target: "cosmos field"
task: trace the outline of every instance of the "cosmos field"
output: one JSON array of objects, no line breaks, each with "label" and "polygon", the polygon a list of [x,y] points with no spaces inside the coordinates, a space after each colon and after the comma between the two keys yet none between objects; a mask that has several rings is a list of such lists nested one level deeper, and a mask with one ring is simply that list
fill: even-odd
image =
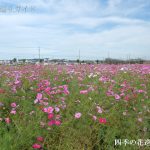
[{"label": "cosmos field", "polygon": [[[150,78],[150,64],[120,65],[114,65],[98,64],[90,65],[86,64],[76,65],[41,65],[6,66],[2,65],[0,67],[0,150],[30,150],[34,149],[47,150],[116,150],[114,149],[123,150],[137,150],[139,149],[148,150],[150,145]],[[148,143],[141,145],[131,143],[119,145],[114,143],[116,139],[125,139],[137,141],[140,139]]]}]

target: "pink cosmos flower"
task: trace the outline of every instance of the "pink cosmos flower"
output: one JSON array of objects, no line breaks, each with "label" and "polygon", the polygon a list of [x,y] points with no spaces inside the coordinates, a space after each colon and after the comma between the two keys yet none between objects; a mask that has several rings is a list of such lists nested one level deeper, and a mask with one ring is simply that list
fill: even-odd
[{"label": "pink cosmos flower", "polygon": [[144,93],[144,90],[140,90],[142,89],[138,90],[138,93]]},{"label": "pink cosmos flower", "polygon": [[69,86],[65,85],[63,86],[64,90],[64,92],[63,90],[64,94],[68,95],[70,93],[68,89],[68,87]]},{"label": "pink cosmos flower", "polygon": [[55,118],[59,120],[61,116],[60,115],[56,115],[56,117]]},{"label": "pink cosmos flower", "polygon": [[94,91],[94,88],[93,87],[89,87],[88,91],[91,92],[89,91]]},{"label": "pink cosmos flower", "polygon": [[106,94],[108,96],[114,96],[114,92],[112,90],[108,90]]},{"label": "pink cosmos flower", "polygon": [[17,91],[15,86],[13,86],[12,89],[13,93],[16,93]]},{"label": "pink cosmos flower", "polygon": [[106,118],[99,118],[99,123],[104,124],[106,124]]},{"label": "pink cosmos flower", "polygon": [[32,148],[36,149],[40,149],[41,147],[41,145],[36,143],[32,145]]},{"label": "pink cosmos flower", "polygon": [[37,141],[42,142],[44,141],[44,138],[40,136],[38,138],[37,136]]},{"label": "pink cosmos flower", "polygon": [[83,78],[82,77],[78,77],[79,82],[80,81],[83,81]]},{"label": "pink cosmos flower", "polygon": [[82,114],[79,112],[77,113],[75,113],[75,118],[78,119],[80,118]]},{"label": "pink cosmos flower", "polygon": [[40,93],[38,93],[36,98],[37,100],[41,100],[42,98],[42,94]]},{"label": "pink cosmos flower", "polygon": [[117,94],[115,94],[115,99],[118,100],[120,99],[120,96]]},{"label": "pink cosmos flower", "polygon": [[99,77],[99,81],[104,82],[104,83],[109,81],[110,79],[106,77],[102,76],[100,79]]},{"label": "pink cosmos flower", "polygon": [[43,100],[48,100],[48,98],[44,97]]},{"label": "pink cosmos flower", "polygon": [[98,109],[98,113],[102,113],[102,109]]},{"label": "pink cosmos flower", "polygon": [[16,110],[11,110],[11,112],[10,113],[15,115],[16,114]]},{"label": "pink cosmos flower", "polygon": [[18,84],[21,82],[18,80],[17,80],[13,83]]},{"label": "pink cosmos flower", "polygon": [[129,96],[125,96],[125,100],[128,101],[129,101]]},{"label": "pink cosmos flower", "polygon": [[58,112],[61,110],[57,107],[55,107],[55,111]]},{"label": "pink cosmos flower", "polygon": [[10,124],[10,118],[5,118],[5,122],[8,124]]},{"label": "pink cosmos flower", "polygon": [[41,102],[44,106],[48,106],[49,103],[47,102]]},{"label": "pink cosmos flower", "polygon": [[13,102],[12,104],[11,102],[11,107],[15,108],[17,106],[15,102]]},{"label": "pink cosmos flower", "polygon": [[50,84],[51,83],[47,80],[45,80],[45,86],[49,86]]},{"label": "pink cosmos flower", "polygon": [[65,101],[65,98],[63,97],[60,98],[62,99],[60,100]]},{"label": "pink cosmos flower", "polygon": [[92,116],[93,120],[96,121],[97,119],[97,117],[96,116]]},{"label": "pink cosmos flower", "polygon": [[97,112],[100,113],[102,113],[103,112],[101,107],[97,106],[96,109],[97,107]]},{"label": "pink cosmos flower", "polygon": [[55,116],[53,115],[55,114],[51,113],[49,114],[48,115],[48,119],[51,119]]},{"label": "pink cosmos flower", "polygon": [[88,90],[82,90],[81,89],[80,94],[87,94],[88,92]]},{"label": "pink cosmos flower", "polygon": [[36,99],[34,100],[34,104],[38,103],[38,101],[40,100]]},{"label": "pink cosmos flower", "polygon": [[51,107],[44,108],[43,111],[47,113],[53,113],[54,109],[54,108],[50,106]]},{"label": "pink cosmos flower", "polygon": [[120,96],[124,96],[126,94],[122,93],[121,92]]}]

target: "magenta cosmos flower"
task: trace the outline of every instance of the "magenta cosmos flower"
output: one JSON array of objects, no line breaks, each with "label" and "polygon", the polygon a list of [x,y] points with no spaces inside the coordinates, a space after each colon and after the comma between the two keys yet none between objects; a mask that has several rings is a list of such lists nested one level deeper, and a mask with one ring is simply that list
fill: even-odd
[{"label": "magenta cosmos flower", "polygon": [[106,118],[99,118],[99,123],[102,124],[106,124],[107,120],[106,122]]},{"label": "magenta cosmos flower", "polygon": [[53,115],[55,114],[51,113],[49,114],[48,115],[48,119],[51,119],[55,116]]},{"label": "magenta cosmos flower", "polygon": [[80,118],[82,114],[80,112],[76,112],[78,113],[75,113],[75,118],[78,119]]},{"label": "magenta cosmos flower", "polygon": [[40,149],[41,147],[41,145],[36,143],[32,145],[32,148],[36,149]]},{"label": "magenta cosmos flower", "polygon": [[61,125],[61,121],[59,120],[52,120],[48,122],[48,126],[53,126],[54,125],[58,126]]},{"label": "magenta cosmos flower", "polygon": [[56,126],[60,126],[61,125],[61,121],[59,120],[55,120],[55,124]]},{"label": "magenta cosmos flower", "polygon": [[55,120],[52,120],[48,122],[48,125],[51,126],[55,124]]}]

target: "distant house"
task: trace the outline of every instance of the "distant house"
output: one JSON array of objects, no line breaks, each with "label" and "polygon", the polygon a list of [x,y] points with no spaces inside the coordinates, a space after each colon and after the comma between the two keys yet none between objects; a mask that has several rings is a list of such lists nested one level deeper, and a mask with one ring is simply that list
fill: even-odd
[{"label": "distant house", "polygon": [[68,60],[67,63],[72,64],[77,63],[77,61],[75,60]]},{"label": "distant house", "polygon": [[148,60],[143,62],[145,63],[143,64],[150,64],[150,61]]},{"label": "distant house", "polygon": [[3,60],[0,60],[0,64],[3,64]]},{"label": "distant house", "polygon": [[48,63],[50,59],[48,58],[44,58],[44,62],[47,63]]},{"label": "distant house", "polygon": [[[39,60],[39,59],[19,59],[17,62],[17,64],[35,64],[40,61]],[[41,59],[42,61],[44,60],[42,59]]]},{"label": "distant house", "polygon": [[95,64],[96,63],[95,60],[84,60],[80,62],[83,64]]},{"label": "distant house", "polygon": [[36,64],[38,61],[39,63],[39,59],[26,59],[26,63],[32,64]]},{"label": "distant house", "polygon": [[6,64],[5,65],[11,64],[11,60],[0,60],[0,64],[4,64],[2,65]]},{"label": "distant house", "polygon": [[27,61],[24,59],[18,59],[17,62],[17,64],[23,64]]}]

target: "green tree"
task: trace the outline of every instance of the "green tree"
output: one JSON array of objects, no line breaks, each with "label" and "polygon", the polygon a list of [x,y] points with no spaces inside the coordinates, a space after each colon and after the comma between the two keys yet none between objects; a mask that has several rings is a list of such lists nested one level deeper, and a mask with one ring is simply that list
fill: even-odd
[{"label": "green tree", "polygon": [[77,59],[77,63],[80,63],[80,61],[81,60]]},{"label": "green tree", "polygon": [[18,62],[17,61],[16,57],[15,59],[14,57],[12,61],[14,62],[12,63],[14,63]]}]

